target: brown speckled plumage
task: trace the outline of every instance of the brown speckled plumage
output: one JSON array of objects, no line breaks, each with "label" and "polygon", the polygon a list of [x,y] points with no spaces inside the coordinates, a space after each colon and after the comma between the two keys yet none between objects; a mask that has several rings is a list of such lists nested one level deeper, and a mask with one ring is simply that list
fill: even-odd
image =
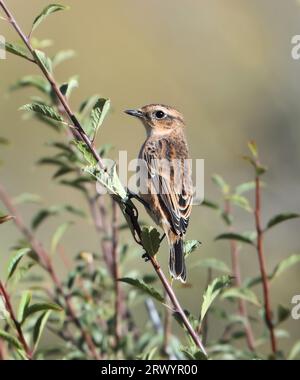
[{"label": "brown speckled plumage", "polygon": [[[140,197],[148,204],[147,210],[149,214],[156,223],[162,227],[167,236],[170,247],[170,254],[169,267],[171,275],[175,278],[180,278],[184,283],[186,280],[186,270],[184,261],[183,244],[184,237],[188,224],[192,206],[192,189],[191,174],[188,160],[188,148],[184,132],[184,121],[182,115],[174,109],[168,106],[156,104],[152,104],[143,107],[138,110],[126,111],[131,115],[139,117],[145,126],[147,134],[147,138],[142,147],[139,154],[139,158],[143,160],[146,167],[147,176],[140,178],[145,183],[141,187],[147,190],[140,193]],[[163,117],[157,117],[163,115]]]}]

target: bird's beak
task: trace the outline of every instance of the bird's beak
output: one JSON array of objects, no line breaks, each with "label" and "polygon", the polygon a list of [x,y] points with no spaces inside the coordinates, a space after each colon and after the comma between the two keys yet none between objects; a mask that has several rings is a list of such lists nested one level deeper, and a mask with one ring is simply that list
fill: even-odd
[{"label": "bird's beak", "polygon": [[125,110],[124,112],[129,115],[140,118],[143,118],[144,116],[142,111],[141,110],[137,110],[131,109],[133,110]]}]

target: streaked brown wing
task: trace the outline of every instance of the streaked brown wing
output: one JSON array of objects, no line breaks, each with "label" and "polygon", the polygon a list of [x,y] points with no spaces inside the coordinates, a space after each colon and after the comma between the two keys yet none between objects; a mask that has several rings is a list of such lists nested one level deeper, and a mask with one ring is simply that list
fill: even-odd
[{"label": "streaked brown wing", "polygon": [[163,139],[151,143],[151,146],[145,147],[143,157],[147,165],[150,179],[154,189],[157,194],[160,206],[174,233],[181,235],[185,234],[188,224],[192,206],[192,188],[190,167],[183,158],[178,159],[173,145],[167,139]]}]

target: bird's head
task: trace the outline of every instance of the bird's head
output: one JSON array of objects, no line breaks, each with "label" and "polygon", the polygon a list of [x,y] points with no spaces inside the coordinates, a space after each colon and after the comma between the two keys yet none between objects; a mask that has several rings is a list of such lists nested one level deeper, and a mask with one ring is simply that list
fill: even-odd
[{"label": "bird's head", "polygon": [[159,134],[163,135],[168,133],[175,129],[184,127],[184,122],[182,114],[173,108],[165,105],[157,104],[152,104],[141,107],[143,108],[133,110],[126,110],[125,113],[140,119],[144,125],[148,134]]}]

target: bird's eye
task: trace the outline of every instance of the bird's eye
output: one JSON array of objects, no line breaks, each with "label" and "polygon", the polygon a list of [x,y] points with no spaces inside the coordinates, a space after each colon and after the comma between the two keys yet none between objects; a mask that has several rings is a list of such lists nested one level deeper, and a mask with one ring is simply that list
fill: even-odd
[{"label": "bird's eye", "polygon": [[167,115],[162,111],[160,110],[155,112],[155,116],[157,119],[161,119],[165,117]]}]

